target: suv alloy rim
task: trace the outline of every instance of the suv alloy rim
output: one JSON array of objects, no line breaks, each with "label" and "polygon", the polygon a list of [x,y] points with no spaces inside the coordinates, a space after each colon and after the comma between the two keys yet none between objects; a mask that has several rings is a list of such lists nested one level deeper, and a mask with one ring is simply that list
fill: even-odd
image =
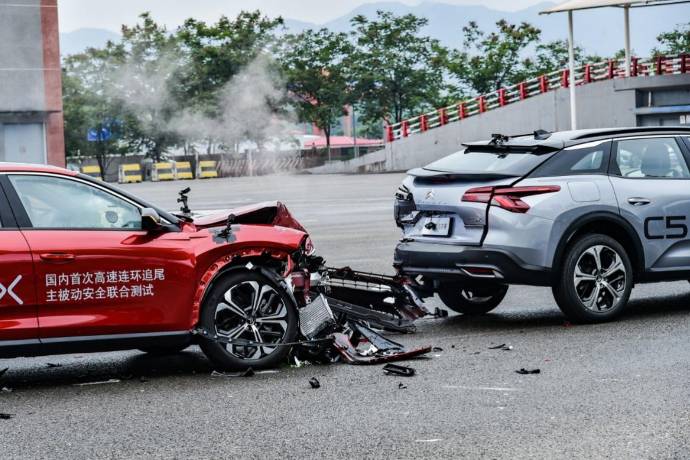
[{"label": "suv alloy rim", "polygon": [[580,255],[576,264],[573,279],[575,290],[579,299],[586,309],[596,312],[605,312],[617,306],[625,290],[627,273],[622,260],[618,253],[607,245],[596,245],[589,248]]},{"label": "suv alloy rim", "polygon": [[[214,317],[216,332],[219,336],[232,340],[279,344],[283,341],[288,329],[288,310],[282,298],[272,286],[254,281],[246,281],[233,286],[224,293],[224,302],[218,303]],[[263,358],[276,350],[276,346],[259,346],[226,344],[226,350],[238,358],[254,360]]]}]

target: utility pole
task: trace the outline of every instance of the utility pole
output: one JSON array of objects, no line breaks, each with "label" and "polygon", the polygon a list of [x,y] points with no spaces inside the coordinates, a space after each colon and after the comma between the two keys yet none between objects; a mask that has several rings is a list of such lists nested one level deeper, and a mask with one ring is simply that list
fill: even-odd
[{"label": "utility pole", "polygon": [[357,142],[357,126],[356,113],[356,109],[354,105],[352,105],[352,130],[354,142],[354,156],[355,158],[359,157],[359,148]]}]

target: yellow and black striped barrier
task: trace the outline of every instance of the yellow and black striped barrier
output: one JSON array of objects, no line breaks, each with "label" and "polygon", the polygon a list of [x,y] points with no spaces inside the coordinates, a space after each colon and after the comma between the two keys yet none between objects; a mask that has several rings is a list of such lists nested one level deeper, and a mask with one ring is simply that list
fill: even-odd
[{"label": "yellow and black striped barrier", "polygon": [[86,175],[90,176],[97,179],[102,179],[100,166],[96,165],[87,165],[81,167],[81,172]]},{"label": "yellow and black striped barrier", "polygon": [[179,180],[190,180],[194,178],[190,161],[180,161],[175,163],[176,178]]},{"label": "yellow and black striped barrier", "polygon": [[155,182],[156,181],[170,181],[176,179],[175,168],[174,164],[171,162],[160,162],[158,163],[153,163],[152,168],[151,180]]},{"label": "yellow and black striped barrier", "polygon": [[196,177],[200,179],[207,178],[218,178],[217,162],[212,160],[206,160],[204,161],[199,161],[197,167],[197,172]]},{"label": "yellow and black striped barrier", "polygon": [[132,164],[121,164],[118,169],[118,182],[122,184],[125,183],[135,183],[142,182],[143,178],[142,172],[141,165],[137,163]]}]

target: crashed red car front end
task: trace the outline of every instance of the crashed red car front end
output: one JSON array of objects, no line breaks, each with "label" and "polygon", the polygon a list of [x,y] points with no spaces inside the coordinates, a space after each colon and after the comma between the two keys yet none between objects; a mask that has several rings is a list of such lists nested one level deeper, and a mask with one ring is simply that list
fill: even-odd
[{"label": "crashed red car front end", "polygon": [[[14,165],[0,165],[0,220],[3,238],[0,248],[0,357],[138,348],[146,350],[176,350],[197,341],[218,368],[274,365],[287,356],[296,344],[308,346],[333,341],[332,333],[342,331],[346,320],[363,322],[362,313],[375,323],[378,317],[394,329],[397,310],[380,298],[381,312],[367,304],[363,312],[347,302],[329,307],[332,279],[347,280],[352,274],[340,275],[324,267],[323,259],[314,255],[314,246],[305,230],[281,202],[262,203],[212,215],[195,215],[186,211],[186,195],[182,214],[170,214],[116,188],[75,173],[57,168]],[[396,280],[358,277],[377,289],[399,290]],[[319,336],[305,337],[303,325],[319,328]]]}]

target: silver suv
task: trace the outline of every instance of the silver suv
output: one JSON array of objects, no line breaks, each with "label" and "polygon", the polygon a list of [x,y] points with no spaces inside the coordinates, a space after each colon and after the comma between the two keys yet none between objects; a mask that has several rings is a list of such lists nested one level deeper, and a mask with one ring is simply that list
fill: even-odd
[{"label": "silver suv", "polygon": [[502,301],[510,284],[551,286],[557,303],[568,318],[580,322],[608,321],[625,308],[634,283],[690,279],[690,240],[687,233],[690,216],[690,128],[646,127],[598,130],[584,130],[550,133],[542,131],[513,137],[494,135],[490,141],[466,144],[465,149],[422,168],[411,170],[395,195],[395,218],[404,235],[395,252],[395,264],[400,272],[418,277],[427,295],[437,294],[450,309],[470,315],[488,312]]}]

